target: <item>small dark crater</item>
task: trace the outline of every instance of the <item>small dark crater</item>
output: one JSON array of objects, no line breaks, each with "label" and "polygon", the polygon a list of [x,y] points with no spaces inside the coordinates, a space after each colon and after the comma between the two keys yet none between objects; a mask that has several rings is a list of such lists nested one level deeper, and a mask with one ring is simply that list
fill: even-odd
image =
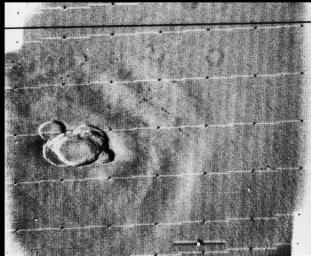
[{"label": "small dark crater", "polygon": [[120,79],[125,80],[133,80],[133,76],[132,72],[128,70],[123,66],[122,66],[118,69],[117,74],[117,75]]},{"label": "small dark crater", "polygon": [[23,81],[25,78],[25,73],[26,71],[24,67],[20,63],[16,63],[18,64],[13,65],[9,71],[8,72],[8,77],[13,83],[16,82],[23,82]]},{"label": "small dark crater", "polygon": [[190,9],[196,9],[197,8],[199,3],[197,2],[184,2],[183,4],[182,2],[182,7],[189,10]]},{"label": "small dark crater", "polygon": [[224,59],[224,54],[223,50],[219,49],[210,49],[207,54],[206,59],[209,65],[212,66],[219,66],[223,63]]},{"label": "small dark crater", "polygon": [[191,7],[192,9],[196,9],[198,6],[199,2],[191,2]]}]

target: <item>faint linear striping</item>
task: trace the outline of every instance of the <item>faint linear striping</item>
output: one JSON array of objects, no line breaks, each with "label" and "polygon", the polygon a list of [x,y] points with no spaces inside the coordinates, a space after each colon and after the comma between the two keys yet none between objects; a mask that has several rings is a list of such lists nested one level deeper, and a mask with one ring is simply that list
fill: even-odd
[{"label": "faint linear striping", "polygon": [[[141,254],[130,254],[130,256],[182,256],[185,254],[190,255],[188,254],[201,255],[205,255],[216,254],[214,255],[221,254],[226,254],[230,252],[230,251],[234,251],[249,250],[249,247],[238,247],[234,248],[229,248],[222,250],[215,250],[189,251],[180,251],[176,253],[153,253],[147,254],[149,253]],[[72,250],[76,250],[80,251],[85,249],[83,248],[69,248],[64,247],[60,248],[49,248],[49,251],[55,251]],[[273,250],[277,250],[277,248],[275,247],[254,247],[256,248],[252,248],[252,250],[258,250],[256,251],[264,250],[262,251]],[[42,248],[32,248],[31,251],[36,252],[42,251]],[[102,248],[97,249],[95,248],[91,251],[98,252],[102,253]],[[286,245],[292,245],[288,243],[279,243],[274,245],[281,245],[279,246]]]},{"label": "faint linear striping", "polygon": [[[104,131],[109,133],[110,132],[125,132],[129,131],[146,130],[169,130],[180,129],[195,128],[199,128],[204,129],[221,127],[225,128],[227,127],[242,126],[251,125],[249,126],[254,126],[254,122],[246,122],[242,123],[238,123],[216,124],[203,124],[193,125],[171,126],[163,126],[159,129],[156,127],[135,127],[131,128],[109,129],[101,129]],[[302,123],[302,122],[301,118],[297,120],[283,120],[267,122],[257,122],[256,121],[255,126],[262,125],[280,125],[284,123]],[[6,138],[11,137],[31,137],[40,136],[36,133],[32,134],[9,134],[5,135]],[[303,120],[303,122],[308,122],[308,120]]]},{"label": "faint linear striping", "polygon": [[[39,9],[43,11],[46,10],[63,10],[65,11],[71,9],[91,9],[91,7],[97,7],[108,6],[115,7],[111,4],[113,3],[101,3],[97,4],[88,4],[85,6],[66,6],[65,10],[63,6],[49,7],[45,7]],[[114,3],[114,5],[126,6],[130,6],[139,5],[139,3],[135,3],[127,2],[129,3],[123,2],[125,3]]]},{"label": "faint linear striping", "polygon": [[[277,247],[253,247],[252,250],[277,250]],[[241,250],[245,250],[249,251],[251,249],[248,247],[242,247],[238,248],[231,248],[225,249],[231,251]],[[283,244],[278,244],[281,245],[285,245]]]},{"label": "faint linear striping", "polygon": [[[195,254],[200,255],[225,253],[226,254],[232,251],[249,250],[249,247],[235,247],[237,248],[232,247],[234,248],[229,248],[222,250],[215,250],[211,251],[207,250],[201,251],[182,251],[175,253],[154,253],[134,254],[130,254],[130,256],[181,256],[184,254]],[[83,248],[67,248],[63,247],[61,248],[51,248],[48,250],[57,250],[55,251],[62,250],[83,250]],[[277,248],[275,247],[254,247],[253,250],[265,250],[263,251],[270,250],[277,250]],[[43,249],[41,248],[33,248],[30,250],[35,251],[40,251]],[[279,246],[286,245],[290,245],[292,244],[284,243],[279,243],[274,245],[281,245]],[[101,248],[97,249],[96,248],[92,251],[101,252],[102,250]]]},{"label": "faint linear striping", "polygon": [[[143,79],[124,81],[113,81],[113,83],[120,84],[124,84],[144,82],[171,82],[176,81],[199,80],[224,80],[228,79],[247,78],[254,78],[254,74],[251,75],[249,74],[245,75],[241,75],[221,76],[201,77],[194,77],[172,78],[164,78],[160,81],[157,79]],[[111,80],[107,81],[93,81],[88,84],[64,84],[66,85],[58,84],[54,84],[43,86],[35,86],[31,87],[31,86],[16,88],[5,88],[5,91],[12,91],[36,89],[59,87],[63,88],[66,87],[81,86],[102,85],[107,84],[111,84]],[[291,72],[279,72],[281,73],[265,74],[256,74],[256,77],[275,77],[286,76],[303,75],[307,75],[305,76],[311,75],[311,73]]]},{"label": "faint linear striping", "polygon": [[[91,225],[87,226],[71,227],[64,227],[58,228],[54,227],[38,228],[25,229],[5,230],[8,232],[27,232],[50,231],[54,231],[75,230],[87,230],[99,228],[105,228],[109,229],[116,228],[116,229],[121,228],[133,228],[141,226],[149,226],[153,227],[164,226],[175,226],[184,225],[201,224],[203,225],[207,223],[221,223],[228,224],[229,222],[236,221],[241,221],[250,220],[250,218],[226,218],[228,219],[218,220],[211,220],[203,222],[202,220],[193,220],[174,222],[151,223],[135,223],[119,225]],[[278,220],[278,218],[276,217],[255,217],[257,218],[253,218],[253,220]]]},{"label": "faint linear striping", "polygon": [[285,213],[281,214],[274,214],[279,217],[284,217],[293,216],[296,214],[292,213]]},{"label": "faint linear striping", "polygon": [[[266,220],[275,219],[277,220],[279,216],[275,216],[277,217],[253,217],[252,220]],[[228,218],[229,221],[241,221],[245,220],[246,221],[250,220],[250,218],[246,218],[240,217],[242,218]]]},{"label": "faint linear striping", "polygon": [[275,243],[275,245],[280,246],[289,245],[293,245],[290,243]]},{"label": "faint linear striping", "polygon": [[[172,242],[177,245],[196,245],[198,242],[198,240],[179,240]],[[226,244],[226,241],[224,240],[203,240],[198,243],[201,243],[202,245],[207,244],[205,245],[210,244]]]},{"label": "faint linear striping", "polygon": [[[140,4],[137,2],[119,2],[121,3],[115,2],[114,5],[127,6],[127,5],[131,6],[138,5]],[[108,6],[106,5],[113,7],[112,3],[101,3],[97,4],[89,3],[88,6],[97,7],[104,6]]]},{"label": "faint linear striping", "polygon": [[284,168],[286,167],[275,168],[271,170],[261,170],[263,169],[255,170],[240,170],[224,172],[199,173],[195,173],[173,174],[167,175],[163,174],[155,175],[145,175],[123,176],[113,176],[105,178],[99,177],[90,178],[76,179],[65,179],[61,180],[59,179],[43,180],[27,181],[23,181],[12,183],[7,182],[6,185],[29,184],[49,183],[58,182],[56,183],[63,182],[61,183],[68,182],[76,182],[99,181],[105,181],[118,180],[143,179],[148,178],[152,179],[157,178],[186,178],[190,176],[200,176],[223,175],[229,175],[242,174],[240,173],[246,174],[250,174],[255,173],[260,174],[271,173],[275,173],[287,171],[301,170],[301,167],[292,167]]},{"label": "faint linear striping", "polygon": [[[233,32],[237,30],[254,30],[254,26],[247,26],[245,27],[221,28],[208,28],[192,29],[188,29],[176,31],[164,31],[160,30],[154,31],[148,31],[129,33],[114,33],[113,36],[109,33],[99,34],[91,34],[79,37],[80,36],[71,37],[67,37],[66,40],[73,39],[89,39],[93,37],[104,37],[125,36],[135,36],[151,34],[159,35],[164,34],[180,34],[185,33],[206,32]],[[301,27],[301,25],[293,24],[289,24],[291,25],[268,26],[256,26],[256,29],[260,30],[261,29],[280,29],[284,28]],[[61,37],[47,37],[45,38],[38,38],[41,40],[65,40]],[[37,40],[35,41],[26,41],[25,43],[32,43],[43,42]]]}]

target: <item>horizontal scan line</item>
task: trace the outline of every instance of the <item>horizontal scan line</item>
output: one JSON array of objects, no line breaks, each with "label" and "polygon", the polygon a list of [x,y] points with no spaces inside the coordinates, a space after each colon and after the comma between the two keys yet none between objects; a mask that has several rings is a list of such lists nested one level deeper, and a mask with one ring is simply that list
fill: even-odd
[{"label": "horizontal scan line", "polygon": [[[193,244],[195,245],[199,242],[196,240],[179,240],[172,242],[177,245],[191,245]],[[226,244],[226,241],[222,240],[203,240],[200,242],[204,245],[205,244]]]},{"label": "horizontal scan line", "polygon": [[[66,37],[65,41],[66,40],[75,39],[90,39],[93,37],[109,37],[111,38],[121,36],[136,36],[152,34],[162,36],[160,35],[167,34],[176,34],[193,33],[200,32],[204,33],[209,32],[233,32],[237,30],[254,30],[254,26],[250,26],[248,27],[243,27],[221,28],[205,28],[187,29],[179,30],[171,31],[173,30],[167,31],[161,31],[157,30],[149,31],[144,31],[128,33],[122,33],[114,32],[113,34],[109,33],[93,34],[89,34],[81,36],[74,36]],[[279,29],[286,28],[301,27],[301,25],[293,24],[294,25],[272,26],[260,26],[255,28],[259,30],[266,29]],[[42,41],[35,40],[37,41],[26,41],[25,43],[31,42],[35,43],[39,43],[44,41],[42,40],[63,40],[65,39],[61,36],[56,36],[54,37],[50,37],[40,38],[38,39]]]},{"label": "horizontal scan line", "polygon": [[44,7],[40,8],[41,12],[43,10],[61,10],[66,11],[72,9],[74,10],[79,9],[91,9],[91,7],[98,7],[107,6],[114,7],[114,5],[126,6],[130,5],[129,6],[137,5],[140,3],[130,3],[132,2],[126,3],[127,2],[121,3],[123,2],[117,3],[110,3],[106,2],[108,3],[97,3],[99,4],[94,3],[90,3],[85,6],[64,6],[48,7]]},{"label": "horizontal scan line", "polygon": [[177,23],[171,24],[173,23],[141,24],[105,24],[83,25],[70,25],[48,26],[33,26],[9,27],[5,27],[5,29],[11,29],[9,30],[18,29],[46,29],[48,28],[53,29],[64,28],[62,29],[79,28],[105,28],[134,27],[161,27],[186,26],[190,27],[197,26],[222,26],[245,25],[269,25],[292,24],[306,24],[311,23],[311,21],[306,21],[300,20],[302,21],[278,21],[270,22],[272,21],[262,22],[220,22],[190,23]]},{"label": "horizontal scan line", "polygon": [[[223,223],[227,225],[229,222],[239,220],[243,221],[247,218],[226,218],[228,219],[218,220],[212,220],[203,222],[202,220],[193,220],[174,222],[162,222],[156,223],[158,222],[150,223],[134,223],[119,225],[91,225],[87,226],[69,227],[61,226],[63,227],[54,227],[38,228],[24,229],[6,230],[9,232],[26,232],[47,231],[52,231],[75,230],[87,230],[99,228],[106,228],[110,230],[116,228],[116,229],[121,228],[134,228],[140,226],[149,226],[153,227],[164,226],[173,226],[197,224],[201,224],[203,225],[207,223]],[[253,219],[254,220],[262,220],[279,219],[276,217],[258,217]],[[215,243],[215,241],[206,241],[208,242],[205,242],[210,244],[214,242]],[[221,243],[227,243],[224,241],[216,241],[216,242]]]},{"label": "horizontal scan line", "polygon": [[[274,247],[252,247],[252,250],[275,250],[278,248]],[[249,251],[250,249],[250,247],[242,247],[238,248],[229,248],[225,250],[232,251],[246,250]]]},{"label": "horizontal scan line", "polygon": [[[250,78],[254,78],[254,74],[248,74],[246,75],[242,75],[220,76],[214,76],[206,77],[208,76],[200,77],[193,77],[171,78],[162,78],[161,81],[157,79],[144,79],[124,81],[113,81],[113,83],[118,84],[122,84],[147,82],[174,82],[178,81],[197,80],[225,80],[229,79]],[[17,91],[21,90],[40,89],[53,87],[57,88],[58,87],[65,88],[63,87],[83,86],[102,85],[107,84],[111,84],[111,80],[107,81],[90,81],[89,83],[85,84],[64,84],[66,85],[58,84],[54,84],[43,86],[35,86],[31,87],[31,86],[16,88],[5,88],[6,91]],[[256,74],[256,77],[275,77],[286,76],[305,75],[309,75],[307,74],[303,74],[300,72],[279,72],[281,73],[265,74]]]},{"label": "horizontal scan line", "polygon": [[224,172],[214,172],[190,173],[172,174],[168,175],[164,174],[146,175],[121,176],[111,176],[103,178],[104,177],[98,177],[78,179],[57,179],[45,180],[23,181],[17,181],[13,183],[6,183],[6,185],[33,184],[63,182],[61,183],[70,182],[77,182],[100,181],[105,181],[109,182],[113,180],[119,180],[142,179],[148,179],[179,178],[186,178],[190,176],[201,176],[224,175],[237,175],[242,173],[249,174],[256,173],[260,174],[269,173],[273,173],[287,171],[301,170],[301,167],[287,167],[289,168],[283,167],[279,167],[272,169],[266,169],[240,170]]},{"label": "horizontal scan line", "polygon": [[[252,220],[274,220],[278,219],[278,217],[253,217]],[[249,216],[248,218],[228,218],[228,221],[244,221],[242,220],[248,221],[250,220]]]},{"label": "horizontal scan line", "polygon": [[[231,251],[249,251],[250,249],[250,247],[231,247],[233,248],[228,248],[223,250],[219,250],[203,251],[184,251],[176,253],[167,253],[161,254],[163,253],[143,254],[131,254],[131,256],[156,256],[154,255],[161,256],[181,256],[184,254],[195,254],[200,255],[213,254],[217,254],[221,253],[221,254],[225,253],[226,254],[230,252]],[[252,247],[252,250],[262,251],[271,250],[277,250],[277,248],[275,247]],[[288,245],[286,244],[278,244],[281,245]]]},{"label": "horizontal scan line", "polygon": [[[125,132],[129,131],[146,130],[168,130],[194,128],[206,129],[211,128],[222,128],[238,126],[248,126],[269,125],[280,125],[286,123],[302,123],[306,120],[302,120],[301,119],[297,120],[283,120],[267,122],[246,122],[242,123],[212,124],[204,124],[192,125],[172,126],[150,127],[151,126],[145,127],[140,127],[112,129],[101,129],[107,133],[112,132]],[[30,134],[31,133],[27,134],[9,134],[5,135],[6,138],[11,137],[31,137],[40,136],[36,133]]]}]

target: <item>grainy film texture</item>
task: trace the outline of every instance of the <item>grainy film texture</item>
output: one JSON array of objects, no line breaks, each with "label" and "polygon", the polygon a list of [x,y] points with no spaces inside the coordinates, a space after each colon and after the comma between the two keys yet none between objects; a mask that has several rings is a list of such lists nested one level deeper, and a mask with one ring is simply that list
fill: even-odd
[{"label": "grainy film texture", "polygon": [[308,214],[305,206],[310,168],[307,155],[310,138],[310,40],[311,30],[310,5],[305,3],[145,3],[107,2],[6,4],[5,107],[6,143],[5,161],[6,219],[6,255],[15,256],[125,256],[177,255],[262,256],[311,255],[310,247],[302,240],[305,236],[294,235],[309,226],[303,220]]}]

